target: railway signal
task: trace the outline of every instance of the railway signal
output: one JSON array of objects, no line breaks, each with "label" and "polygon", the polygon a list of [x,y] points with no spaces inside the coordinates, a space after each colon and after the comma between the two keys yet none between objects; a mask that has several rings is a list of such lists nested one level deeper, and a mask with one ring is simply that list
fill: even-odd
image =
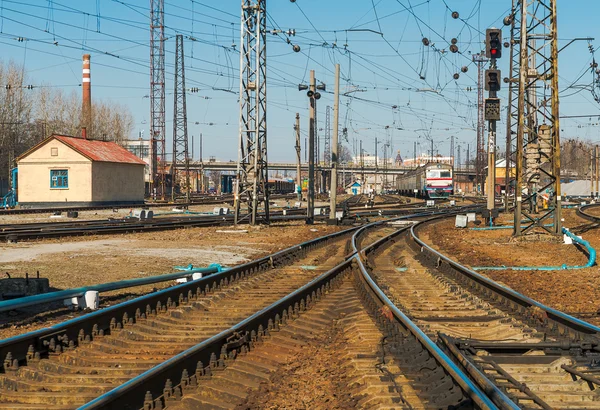
[{"label": "railway signal", "polygon": [[485,90],[488,91],[495,92],[500,91],[501,87],[501,74],[500,70],[494,69],[489,69],[485,71]]},{"label": "railway signal", "polygon": [[489,91],[489,97],[485,101],[485,119],[489,121],[488,130],[488,171],[486,184],[487,202],[487,216],[489,219],[489,225],[493,225],[493,220],[497,213],[495,212],[496,172],[496,121],[499,120],[500,106],[500,101],[497,97],[497,93],[501,88],[501,72],[497,69],[496,60],[502,56],[502,30],[494,28],[490,28],[486,30],[486,55],[490,60],[490,69],[485,71],[485,90]]},{"label": "railway signal", "polygon": [[486,30],[486,57],[496,59],[501,58],[502,54],[502,29],[490,28]]}]

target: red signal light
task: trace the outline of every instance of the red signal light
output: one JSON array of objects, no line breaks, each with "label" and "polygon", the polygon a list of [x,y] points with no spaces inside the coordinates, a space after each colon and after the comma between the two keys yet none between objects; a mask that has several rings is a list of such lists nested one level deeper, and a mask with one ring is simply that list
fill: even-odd
[{"label": "red signal light", "polygon": [[497,49],[492,49],[490,50],[492,55],[496,55],[497,53]]}]

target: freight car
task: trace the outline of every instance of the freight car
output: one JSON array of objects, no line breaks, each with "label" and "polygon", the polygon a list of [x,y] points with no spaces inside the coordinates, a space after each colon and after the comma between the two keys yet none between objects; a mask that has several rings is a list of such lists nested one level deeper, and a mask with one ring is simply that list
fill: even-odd
[{"label": "freight car", "polygon": [[287,194],[295,192],[295,185],[294,181],[291,181],[287,179],[272,178],[268,180],[268,189],[271,194]]}]

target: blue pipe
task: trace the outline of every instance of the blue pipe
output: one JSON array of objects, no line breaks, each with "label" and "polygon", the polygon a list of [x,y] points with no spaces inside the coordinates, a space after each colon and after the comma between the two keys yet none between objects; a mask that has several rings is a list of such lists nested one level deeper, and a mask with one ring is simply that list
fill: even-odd
[{"label": "blue pipe", "polygon": [[205,273],[209,274],[221,272],[224,269],[218,264],[212,264],[208,267],[204,268],[194,268],[190,265],[179,272],[144,278],[133,279],[107,283],[71,289],[30,296],[8,300],[0,301],[0,312],[8,311],[38,304],[41,304],[83,296],[88,291],[97,291],[100,293],[120,289],[162,282],[187,277],[194,273]]},{"label": "blue pipe", "polygon": [[588,261],[586,265],[580,265],[570,266],[566,264],[558,266],[526,266],[508,267],[504,266],[486,267],[473,267],[472,270],[506,270],[529,271],[533,270],[546,271],[564,270],[583,269],[593,267],[596,260],[596,252],[589,242],[578,237],[565,228],[563,228],[562,233],[568,236],[575,242],[585,247],[588,252]]}]

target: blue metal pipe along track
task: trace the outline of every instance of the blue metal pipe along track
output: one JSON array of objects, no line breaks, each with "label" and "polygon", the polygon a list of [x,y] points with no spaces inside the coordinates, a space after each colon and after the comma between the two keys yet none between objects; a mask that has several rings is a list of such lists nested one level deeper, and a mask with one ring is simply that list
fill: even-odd
[{"label": "blue metal pipe along track", "polygon": [[0,312],[9,311],[31,306],[53,302],[82,296],[89,291],[96,291],[100,293],[121,289],[157,283],[189,277],[195,273],[210,274],[221,272],[222,270],[221,266],[217,264],[213,264],[205,268],[194,268],[180,272],[155,276],[144,278],[133,279],[107,283],[53,292],[37,295],[8,300],[0,301]]}]

